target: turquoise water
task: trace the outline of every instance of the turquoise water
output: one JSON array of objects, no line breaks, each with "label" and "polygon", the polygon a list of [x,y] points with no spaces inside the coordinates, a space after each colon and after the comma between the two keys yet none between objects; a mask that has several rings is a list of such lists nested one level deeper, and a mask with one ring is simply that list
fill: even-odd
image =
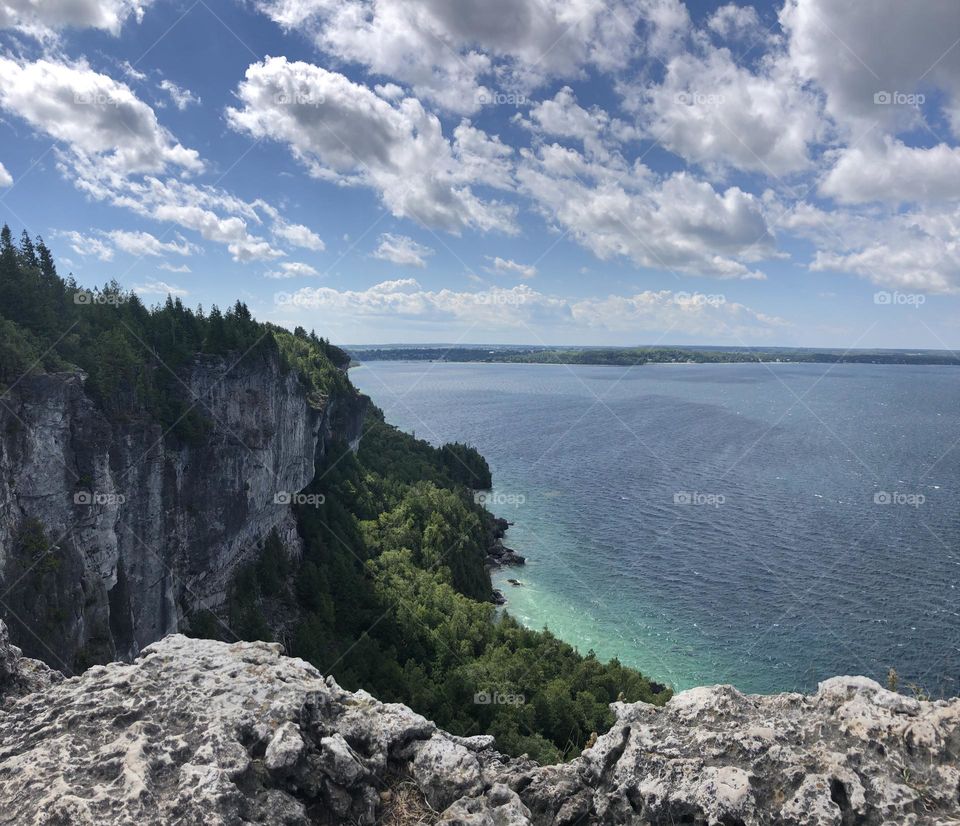
[{"label": "turquoise water", "polygon": [[528,558],[528,565],[494,575],[512,613],[530,627],[547,627],[580,649],[626,662],[677,688],[727,681],[747,691],[807,690],[834,673],[860,673],[884,680],[890,667],[934,693],[957,693],[960,676],[960,550],[957,499],[960,463],[960,368],[805,364],[662,365],[639,368],[373,362],[350,372],[354,382],[383,408],[389,421],[432,442],[469,441],[490,460],[499,500],[490,508],[513,522],[506,543]]}]

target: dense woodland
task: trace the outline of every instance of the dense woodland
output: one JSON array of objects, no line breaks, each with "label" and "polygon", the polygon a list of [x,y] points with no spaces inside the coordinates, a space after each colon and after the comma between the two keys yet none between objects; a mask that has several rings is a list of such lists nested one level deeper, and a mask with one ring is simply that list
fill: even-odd
[{"label": "dense woodland", "polygon": [[[503,750],[548,761],[578,753],[593,732],[603,731],[613,720],[607,705],[618,698],[663,703],[670,693],[615,661],[603,664],[592,654],[583,656],[547,632],[528,631],[490,602],[492,591],[484,560],[492,532],[492,516],[473,501],[472,490],[491,486],[490,469],[475,449],[458,443],[436,448],[387,424],[378,410],[369,411],[358,453],[336,444],[307,491],[323,504],[295,506],[304,549],[302,558],[288,552],[276,535],[267,536],[254,559],[236,573],[223,613],[199,612],[190,617],[190,634],[227,639],[278,639],[349,689],[364,688],[383,700],[404,702],[447,729],[465,735],[492,732]],[[89,394],[113,420],[149,415],[164,423],[172,448],[183,448],[202,440],[210,425],[184,394],[177,371],[195,359],[219,355],[253,364],[259,359],[275,359],[301,376],[308,392],[322,398],[353,392],[346,375],[347,353],[301,328],[292,333],[253,320],[246,306],[191,310],[173,298],[151,309],[114,282],[91,292],[58,275],[48,247],[24,234],[16,245],[5,226],[0,237],[0,388],[12,386],[28,373],[83,369]]]}]

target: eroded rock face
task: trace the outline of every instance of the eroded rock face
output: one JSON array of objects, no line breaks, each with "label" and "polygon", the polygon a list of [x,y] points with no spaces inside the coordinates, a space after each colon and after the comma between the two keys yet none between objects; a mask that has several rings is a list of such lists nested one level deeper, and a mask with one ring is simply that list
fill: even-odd
[{"label": "eroded rock face", "polygon": [[[135,823],[226,824],[375,823],[397,783],[414,783],[443,823],[491,826],[592,823],[845,826],[849,824],[940,826],[960,823],[960,700],[921,702],[895,694],[864,678],[840,677],[822,683],[816,695],[745,696],[724,685],[680,693],[662,710],[645,704],[615,704],[617,724],[580,757],[566,765],[544,767],[497,753],[490,737],[455,738],[400,704],[382,704],[364,692],[346,692],[302,660],[284,657],[277,643],[225,644],[173,635],[146,648],[134,663],[93,667],[80,677],[60,681],[49,675],[33,683],[34,694],[7,695],[0,712],[0,812],[8,823],[130,824]],[[0,635],[0,661],[5,685],[19,684],[32,668]]]},{"label": "eroded rock face", "polygon": [[190,610],[220,607],[233,573],[275,529],[292,554],[300,550],[295,521],[289,506],[277,501],[277,494],[298,493],[313,479],[315,464],[335,438],[356,445],[366,402],[359,395],[311,402],[296,373],[284,371],[275,357],[236,365],[235,359],[199,355],[183,372],[184,397],[209,425],[201,437],[189,443],[169,436],[153,418],[109,421],[86,394],[83,374],[76,372],[26,377],[11,390],[0,409],[0,584],[5,595],[2,610],[15,641],[28,653],[69,674],[95,662],[132,658],[143,646],[179,629]]}]

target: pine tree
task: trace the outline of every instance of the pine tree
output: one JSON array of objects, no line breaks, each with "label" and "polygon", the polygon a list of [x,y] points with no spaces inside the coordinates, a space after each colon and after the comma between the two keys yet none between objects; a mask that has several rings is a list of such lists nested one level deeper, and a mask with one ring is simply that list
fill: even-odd
[{"label": "pine tree", "polygon": [[39,270],[40,264],[34,245],[27,231],[23,230],[20,241],[20,257],[23,265],[32,269]]}]

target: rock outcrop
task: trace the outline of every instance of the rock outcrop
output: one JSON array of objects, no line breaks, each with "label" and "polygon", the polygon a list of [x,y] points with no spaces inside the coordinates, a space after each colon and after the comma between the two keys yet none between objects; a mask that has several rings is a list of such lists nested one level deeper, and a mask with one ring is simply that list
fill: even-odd
[{"label": "rock outcrop", "polygon": [[[0,822],[22,824],[278,824],[435,822],[497,826],[591,823],[844,826],[848,824],[933,826],[960,823],[960,700],[929,702],[903,697],[861,677],[839,677],[823,682],[815,695],[746,696],[725,685],[678,693],[663,709],[644,704],[615,704],[616,725],[572,763],[546,767],[500,755],[491,736],[452,736],[402,705],[381,703],[364,692],[346,692],[302,660],[284,657],[277,643],[224,644],[172,635],[145,648],[133,663],[96,666],[73,679],[41,678],[33,694],[6,697],[0,711]],[[0,637],[0,684],[23,684],[33,668]]]},{"label": "rock outcrop", "polygon": [[295,372],[284,370],[275,356],[248,363],[216,356],[199,356],[183,370],[177,385],[208,426],[200,439],[174,439],[154,417],[110,421],[86,394],[82,372],[27,376],[10,389],[0,406],[0,607],[15,641],[27,652],[70,674],[93,662],[132,658],[145,645],[181,628],[185,616],[199,607],[216,608],[222,604],[230,577],[271,531],[276,530],[292,554],[299,552],[299,540],[288,500],[313,480],[315,465],[336,437],[355,446],[360,434],[366,399],[357,395],[312,400]]}]

